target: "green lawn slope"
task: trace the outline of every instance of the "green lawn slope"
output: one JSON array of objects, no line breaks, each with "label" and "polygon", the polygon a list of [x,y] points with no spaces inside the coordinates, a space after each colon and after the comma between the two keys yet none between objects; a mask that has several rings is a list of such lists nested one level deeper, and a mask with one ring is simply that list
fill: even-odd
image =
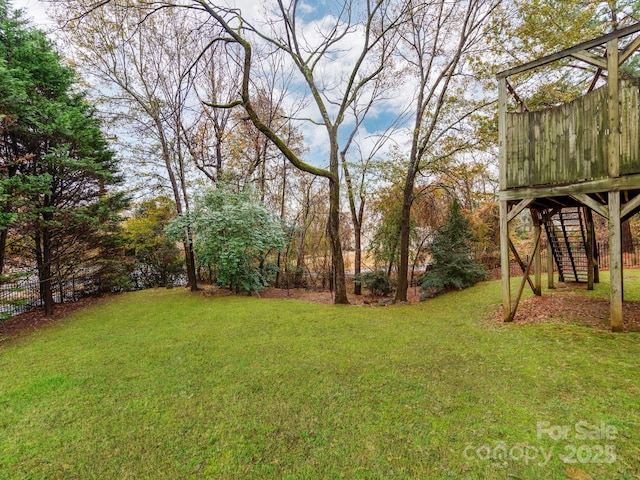
[{"label": "green lawn slope", "polygon": [[299,301],[235,297],[209,298],[177,289],[143,291],[110,298],[39,331],[0,343],[0,478],[59,479],[79,478],[362,479],[560,479],[565,478],[640,479],[640,334],[615,334],[579,327],[556,325],[501,325],[492,320],[500,298],[500,283],[490,282],[420,304],[379,308],[312,304]]}]

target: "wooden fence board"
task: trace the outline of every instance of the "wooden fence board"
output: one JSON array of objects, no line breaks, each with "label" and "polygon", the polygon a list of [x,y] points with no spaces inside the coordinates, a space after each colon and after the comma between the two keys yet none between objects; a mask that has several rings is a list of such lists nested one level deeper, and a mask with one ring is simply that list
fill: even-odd
[{"label": "wooden fence board", "polygon": [[[568,184],[607,178],[608,174],[608,144],[609,138],[608,89],[606,85],[569,103],[542,111],[506,114],[506,138],[507,188]],[[640,80],[621,80],[620,91],[620,174],[625,175],[640,173]]]}]

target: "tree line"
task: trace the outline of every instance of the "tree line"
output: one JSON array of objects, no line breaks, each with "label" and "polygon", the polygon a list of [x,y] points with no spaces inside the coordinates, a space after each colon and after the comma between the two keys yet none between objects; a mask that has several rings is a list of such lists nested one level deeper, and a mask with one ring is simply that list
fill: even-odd
[{"label": "tree line", "polygon": [[[348,303],[345,249],[354,274],[376,266],[397,277],[395,301],[404,301],[413,276],[427,261],[427,252],[454,199],[458,199],[476,237],[476,257],[496,261],[496,159],[495,72],[636,21],[636,1],[580,2],[473,0],[463,2],[402,0],[325,2],[314,6],[297,0],[265,2],[243,10],[210,1],[53,0],[57,39],[65,44],[65,62],[42,32],[24,24],[11,10],[10,2],[0,0],[2,23],[2,94],[2,219],[0,244],[3,256],[7,239],[21,238],[11,252],[37,264],[44,296],[47,282],[68,263],[87,260],[98,275],[110,264],[112,284],[123,261],[108,262],[119,251],[148,259],[138,265],[162,264],[159,283],[178,272],[175,258],[182,251],[187,282],[194,290],[204,267],[212,278],[221,274],[209,268],[219,252],[202,250],[203,213],[210,216],[217,189],[230,197],[252,191],[250,205],[258,201],[279,219],[284,242],[269,242],[269,261],[275,264],[272,281],[281,284],[289,272],[323,271],[335,292],[335,303]],[[586,76],[574,67],[565,76],[516,79],[529,108],[551,105],[580,93]],[[180,251],[163,237],[165,225],[176,215],[170,237],[180,241]],[[259,279],[235,281],[249,285],[271,278],[263,267]],[[127,199],[133,200],[124,225],[119,220]],[[19,55],[19,49],[37,49],[42,55]],[[54,120],[57,113],[76,130]],[[79,77],[88,93],[79,94]],[[266,258],[252,260],[265,268]],[[36,82],[55,82],[43,89]]]}]

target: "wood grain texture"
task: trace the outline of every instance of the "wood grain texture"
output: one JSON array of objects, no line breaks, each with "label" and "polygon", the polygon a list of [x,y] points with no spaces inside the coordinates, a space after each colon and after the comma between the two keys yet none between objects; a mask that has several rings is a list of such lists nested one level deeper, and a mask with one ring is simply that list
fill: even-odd
[{"label": "wood grain texture", "polygon": [[[620,82],[620,95],[619,108],[609,108],[609,86],[603,86],[567,104],[537,112],[505,113],[505,122],[504,157],[507,189],[540,186],[565,185],[640,173],[640,107],[639,80],[625,80]],[[619,165],[611,156],[619,151]],[[619,141],[615,141],[617,136],[615,130],[619,130]],[[615,129],[609,128],[612,122]]]}]

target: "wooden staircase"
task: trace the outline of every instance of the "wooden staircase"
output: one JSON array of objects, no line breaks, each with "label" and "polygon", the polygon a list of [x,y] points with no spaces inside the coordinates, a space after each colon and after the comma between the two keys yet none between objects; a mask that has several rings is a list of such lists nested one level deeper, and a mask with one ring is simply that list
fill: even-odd
[{"label": "wooden staircase", "polygon": [[546,230],[555,262],[558,269],[560,282],[588,282],[588,274],[587,239],[588,233],[583,208],[579,207],[566,207],[561,209],[549,218],[545,225]]}]

